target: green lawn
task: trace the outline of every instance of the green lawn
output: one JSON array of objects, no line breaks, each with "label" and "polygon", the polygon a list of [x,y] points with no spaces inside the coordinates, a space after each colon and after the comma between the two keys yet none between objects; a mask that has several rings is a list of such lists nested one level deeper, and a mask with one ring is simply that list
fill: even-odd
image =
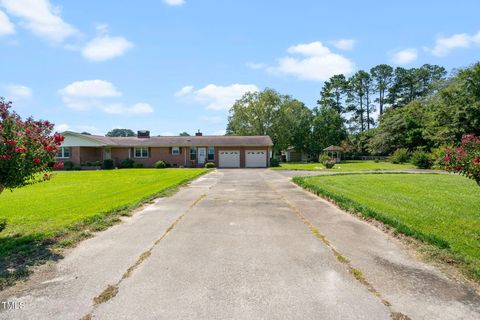
[{"label": "green lawn", "polygon": [[271,168],[274,170],[303,170],[314,171],[337,172],[366,171],[371,170],[390,170],[409,169],[413,169],[416,167],[410,163],[402,164],[394,164],[390,162],[383,161],[377,162],[373,161],[347,160],[335,165],[333,169],[327,169],[320,163],[282,163],[279,167]]},{"label": "green lawn", "polygon": [[478,280],[480,279],[480,188],[471,180],[458,176],[442,174],[350,174],[345,175],[307,177],[303,178],[295,177],[294,181],[304,187],[334,200],[343,208],[353,210],[382,221],[392,226],[398,231],[447,250],[466,264],[469,272]]},{"label": "green lawn", "polygon": [[[119,211],[127,210],[154,196],[171,189],[207,171],[203,169],[126,169],[122,170],[54,172],[52,180],[17,189],[12,192],[5,190],[0,196],[0,219],[6,218],[8,227],[0,233],[0,273],[4,273],[7,267],[15,267],[34,256],[42,257],[48,255],[49,251],[45,246],[46,239],[49,244],[64,240],[65,244],[77,241],[86,230],[93,231],[101,230],[118,221]],[[76,239],[69,239],[69,235],[76,233]]]}]

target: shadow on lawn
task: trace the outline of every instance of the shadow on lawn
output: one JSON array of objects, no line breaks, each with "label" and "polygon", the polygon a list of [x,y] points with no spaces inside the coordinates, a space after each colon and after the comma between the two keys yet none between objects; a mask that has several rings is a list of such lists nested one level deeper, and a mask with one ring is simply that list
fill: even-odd
[{"label": "shadow on lawn", "polygon": [[26,278],[31,273],[29,267],[49,261],[56,261],[63,257],[52,250],[53,240],[47,239],[41,235],[11,235],[0,238],[0,290],[2,290],[18,281]]}]

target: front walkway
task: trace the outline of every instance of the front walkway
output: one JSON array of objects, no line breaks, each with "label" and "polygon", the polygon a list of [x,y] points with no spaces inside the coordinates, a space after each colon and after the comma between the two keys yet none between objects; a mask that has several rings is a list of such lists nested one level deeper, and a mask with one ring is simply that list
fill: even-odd
[{"label": "front walkway", "polygon": [[[24,309],[0,313],[0,319],[79,319],[85,316],[99,319],[388,319],[393,315],[404,314],[414,319],[474,319],[480,317],[480,298],[471,290],[450,280],[436,269],[414,259],[401,244],[378,230],[295,186],[282,174],[270,170],[241,169],[237,170],[218,170],[200,178],[171,197],[162,199],[126,221],[82,243],[57,264],[37,272],[27,284],[12,288],[3,293],[0,299],[24,303]],[[335,257],[340,254],[349,259],[351,263],[343,263]]]}]

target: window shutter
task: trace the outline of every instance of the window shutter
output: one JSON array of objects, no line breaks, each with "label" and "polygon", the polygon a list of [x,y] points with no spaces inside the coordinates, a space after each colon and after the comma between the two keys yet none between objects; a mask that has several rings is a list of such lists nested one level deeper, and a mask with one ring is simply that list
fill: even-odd
[{"label": "window shutter", "polygon": [[152,148],[148,147],[148,158],[151,158],[151,149]]},{"label": "window shutter", "polygon": [[172,154],[172,147],[169,147],[169,154]]}]

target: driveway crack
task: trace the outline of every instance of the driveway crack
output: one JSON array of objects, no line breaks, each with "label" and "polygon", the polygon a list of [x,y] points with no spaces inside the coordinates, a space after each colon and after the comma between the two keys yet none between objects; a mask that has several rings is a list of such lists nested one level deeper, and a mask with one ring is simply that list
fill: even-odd
[{"label": "driveway crack", "polygon": [[118,282],[113,285],[108,285],[106,289],[101,293],[97,296],[93,298],[93,309],[79,320],[86,320],[91,319],[93,313],[97,307],[99,305],[108,301],[114,297],[118,294],[120,284],[126,279],[130,277],[135,270],[147,259],[150,257],[152,252],[170,232],[174,229],[193,208],[204,199],[206,198],[206,194],[202,194],[168,227],[165,231],[153,244],[149,249],[142,253],[132,265],[127,269]]}]

